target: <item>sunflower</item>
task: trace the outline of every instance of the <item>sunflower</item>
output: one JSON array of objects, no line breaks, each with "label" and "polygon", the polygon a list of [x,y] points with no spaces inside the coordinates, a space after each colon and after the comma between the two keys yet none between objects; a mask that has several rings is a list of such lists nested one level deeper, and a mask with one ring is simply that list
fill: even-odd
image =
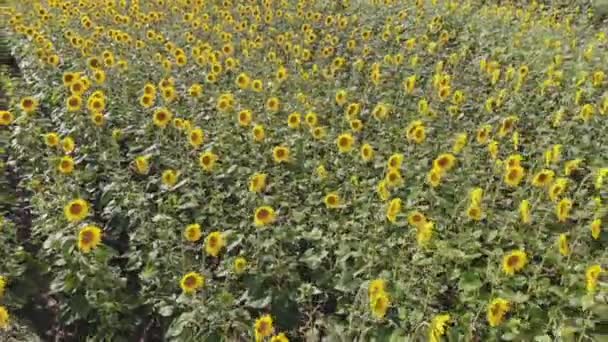
[{"label": "sunflower", "polygon": [[521,166],[515,166],[513,167],[507,168],[507,169],[504,176],[504,182],[508,185],[512,187],[516,187],[518,186],[525,175],[525,171],[524,170]]},{"label": "sunflower", "polygon": [[143,88],[143,91],[145,95],[149,95],[153,98],[156,94],[156,87],[154,84],[150,83],[146,83]]},{"label": "sunflower", "polygon": [[321,140],[327,135],[327,131],[326,127],[318,126],[313,128],[312,128],[311,132],[313,136],[316,140]]},{"label": "sunflower", "polygon": [[237,257],[234,261],[233,266],[234,272],[239,275],[244,273],[247,267],[247,260],[243,257]]},{"label": "sunflower", "polygon": [[385,292],[386,290],[386,280],[382,279],[378,278],[380,279],[375,279],[370,282],[368,286],[368,295],[370,299],[370,300]]},{"label": "sunflower", "polygon": [[368,162],[372,160],[374,156],[374,150],[372,146],[368,143],[366,143],[362,145],[360,151],[361,159],[362,157],[363,161]]},{"label": "sunflower", "polygon": [[22,111],[28,114],[32,114],[33,113],[37,110],[38,106],[38,101],[33,97],[29,96],[22,99],[21,99],[20,103],[20,107]]},{"label": "sunflower", "polygon": [[134,163],[135,169],[138,174],[145,175],[149,172],[149,157],[147,156],[139,156],[135,158]]},{"label": "sunflower", "polygon": [[315,170],[315,173],[319,180],[325,180],[328,176],[328,172],[325,167],[325,166],[321,164],[322,165],[318,165]]},{"label": "sunflower", "polygon": [[361,111],[361,104],[359,103],[351,103],[346,107],[345,112],[345,114],[347,118],[347,119],[351,120],[356,118],[359,114]]},{"label": "sunflower", "polygon": [[568,239],[566,234],[560,234],[557,242],[560,254],[563,256],[567,256],[570,254],[570,250],[568,242]]},{"label": "sunflower", "polygon": [[80,95],[84,94],[87,88],[85,81],[87,79],[82,78],[74,82],[70,85],[70,91],[72,95],[76,95],[80,96]]},{"label": "sunflower", "polygon": [[272,335],[273,331],[274,333],[273,320],[270,315],[264,315],[257,319],[254,326],[255,336],[255,341],[261,341],[265,338]]},{"label": "sunflower", "polygon": [[503,258],[502,265],[503,271],[508,275],[513,275],[524,268],[528,261],[527,254],[522,250],[513,250],[505,255]]},{"label": "sunflower", "polygon": [[258,124],[253,127],[252,132],[254,141],[259,142],[263,141],[265,138],[265,130],[263,125]]},{"label": "sunflower", "polygon": [[399,169],[401,168],[401,164],[403,164],[403,154],[399,153],[395,153],[388,158],[388,162],[386,163],[388,167],[388,168],[395,169]]},{"label": "sunflower", "polygon": [[373,316],[378,319],[382,319],[385,315],[390,305],[390,301],[386,293],[382,293],[374,297],[370,302],[370,305]]},{"label": "sunflower", "polygon": [[80,110],[82,106],[82,99],[80,96],[76,95],[72,95],[67,98],[66,103],[67,108],[69,112],[75,112]]},{"label": "sunflower", "polygon": [[532,185],[536,187],[546,187],[552,183],[554,179],[554,171],[545,169],[540,171],[535,175],[534,176],[532,180]]},{"label": "sunflower", "polygon": [[195,224],[188,224],[184,230],[183,235],[186,240],[190,242],[195,242],[199,240],[202,236],[201,228],[199,224],[193,223]]},{"label": "sunflower", "polygon": [[503,321],[506,314],[510,309],[510,304],[507,300],[500,298],[495,298],[489,303],[487,311],[487,319],[490,326],[493,327],[499,326]]},{"label": "sunflower", "polygon": [[182,290],[185,294],[194,294],[198,289],[202,288],[205,284],[205,277],[200,274],[196,272],[190,272],[183,276],[180,282],[180,286]]},{"label": "sunflower", "polygon": [[353,119],[349,121],[349,122],[351,129],[355,132],[361,132],[363,128],[363,123],[361,120],[357,119]]},{"label": "sunflower", "polygon": [[60,159],[60,160],[57,167],[60,173],[65,174],[70,174],[73,172],[74,166],[74,160],[69,156],[65,156]]},{"label": "sunflower", "polygon": [[317,126],[318,124],[318,117],[316,113],[314,112],[308,112],[305,116],[305,121],[308,126],[312,128]]},{"label": "sunflower", "polygon": [[336,103],[340,106],[342,106],[346,103],[347,99],[347,94],[346,90],[338,90],[335,95],[335,99]]},{"label": "sunflower", "polygon": [[216,163],[219,158],[217,155],[210,151],[205,151],[199,155],[199,164],[205,171],[209,172],[213,171],[214,167]]},{"label": "sunflower", "polygon": [[339,135],[337,139],[336,140],[336,144],[338,148],[341,153],[346,153],[351,151],[354,143],[355,141],[354,137],[352,135],[348,133],[344,133],[344,134]]},{"label": "sunflower", "polygon": [[598,281],[599,276],[603,271],[600,265],[591,265],[593,266],[589,266],[586,270],[586,288],[589,294],[590,293],[594,293],[597,287]]},{"label": "sunflower", "polygon": [[0,126],[8,126],[13,122],[14,118],[13,114],[11,112],[2,110],[1,112],[0,110]]},{"label": "sunflower", "polygon": [[78,77],[79,77],[77,73],[69,72],[65,72],[62,77],[62,79],[64,86],[69,87],[74,81],[78,79]]},{"label": "sunflower", "polygon": [[64,214],[67,220],[73,223],[77,223],[81,221],[88,216],[89,210],[89,204],[86,200],[80,199],[76,199],[69,202],[64,208]]},{"label": "sunflower", "polygon": [[566,178],[558,178],[550,187],[548,190],[551,201],[556,202],[566,189],[568,183],[568,179]]},{"label": "sunflower", "polygon": [[0,329],[4,330],[8,329],[10,321],[10,316],[6,308],[5,307],[0,305]]},{"label": "sunflower", "polygon": [[91,116],[91,120],[96,126],[101,127],[105,122],[105,118],[103,114],[99,112],[93,112]]},{"label": "sunflower", "polygon": [[441,336],[445,335],[446,331],[446,327],[451,320],[451,316],[448,314],[441,314],[434,317],[431,322],[429,332],[429,342],[437,342],[441,341]]},{"label": "sunflower", "polygon": [[45,143],[48,147],[54,147],[58,145],[60,141],[58,134],[54,133],[48,133],[44,135],[44,139]]},{"label": "sunflower", "polygon": [[254,215],[254,222],[255,226],[260,227],[262,227],[273,223],[276,219],[276,214],[273,208],[269,206],[261,206],[256,209]]},{"label": "sunflower", "polygon": [[162,182],[165,186],[170,187],[174,186],[177,182],[179,175],[179,173],[174,170],[170,169],[168,169],[163,171],[161,178]]},{"label": "sunflower", "polygon": [[154,104],[155,98],[154,96],[146,94],[144,94],[139,98],[139,102],[142,107],[145,108],[149,108]]},{"label": "sunflower", "polygon": [[376,105],[372,111],[372,115],[375,119],[380,121],[386,119],[389,113],[389,109],[388,106],[382,103],[380,103]]},{"label": "sunflower", "polygon": [[570,211],[571,211],[573,204],[572,200],[568,199],[569,198],[564,198],[557,203],[556,208],[556,213],[559,222],[564,222],[568,219]]},{"label": "sunflower", "polygon": [[6,278],[2,276],[0,276],[0,299],[4,296],[5,292],[6,282]]},{"label": "sunflower", "polygon": [[188,138],[189,143],[192,147],[197,148],[201,146],[203,142],[204,138],[204,134],[201,128],[199,127],[195,127],[189,131]]},{"label": "sunflower", "polygon": [[253,114],[252,114],[251,110],[241,110],[238,114],[238,122],[240,126],[244,127],[249,126],[252,120],[252,118]]},{"label": "sunflower", "polygon": [[453,144],[452,151],[455,154],[459,154],[466,145],[468,140],[468,135],[465,133],[461,133],[456,135],[455,139]]},{"label": "sunflower", "polygon": [[290,153],[289,148],[282,146],[275,146],[273,150],[273,158],[276,164],[277,163],[284,163],[289,161],[289,157]]},{"label": "sunflower", "polygon": [[395,168],[389,168],[388,171],[385,176],[386,185],[390,188],[394,188],[399,187],[403,185],[403,178],[399,169]]},{"label": "sunflower", "polygon": [[531,206],[529,201],[525,199],[520,202],[519,208],[519,212],[522,223],[527,224],[531,223]]},{"label": "sunflower", "polygon": [[324,199],[324,204],[325,202],[326,207],[332,209],[339,208],[341,204],[341,200],[339,195],[336,193],[332,192],[332,193],[327,194]]},{"label": "sunflower", "polygon": [[261,80],[257,79],[255,80],[253,80],[251,86],[252,90],[253,90],[256,92],[261,92],[263,89],[263,83]]},{"label": "sunflower", "polygon": [[269,112],[274,113],[278,112],[280,108],[280,100],[276,97],[272,97],[268,99],[266,103],[266,108]]},{"label": "sunflower", "polygon": [[289,342],[289,340],[285,333],[281,333],[277,335],[271,337],[270,342]]},{"label": "sunflower", "polygon": [[601,234],[602,230],[602,221],[600,218],[596,218],[598,219],[593,220],[590,226],[592,237],[596,240],[598,240]]},{"label": "sunflower", "polygon": [[479,221],[483,218],[483,212],[482,208],[478,205],[474,204],[471,204],[467,209],[466,214],[467,216],[470,220]]},{"label": "sunflower", "polygon": [[99,227],[91,225],[87,225],[79,231],[78,238],[78,249],[85,254],[96,248],[100,244],[101,240],[101,230]]},{"label": "sunflower", "polygon": [[455,156],[449,153],[445,153],[440,155],[433,161],[433,168],[437,168],[441,173],[445,173],[449,171],[454,167],[456,160]]},{"label": "sunflower", "polygon": [[251,81],[250,77],[245,73],[241,73],[236,77],[235,84],[241,89],[245,90],[249,88]]},{"label": "sunflower", "polygon": [[250,178],[249,187],[249,191],[258,193],[263,192],[266,186],[267,174],[263,173],[256,173]]},{"label": "sunflower", "polygon": [[581,159],[574,159],[576,160],[571,160],[566,162],[564,168],[564,172],[566,176],[570,176],[576,172],[579,168],[583,160]]},{"label": "sunflower", "polygon": [[476,139],[478,144],[486,144],[490,136],[492,129],[493,128],[489,125],[484,125],[477,130]]},{"label": "sunflower", "polygon": [[154,112],[153,117],[153,121],[156,126],[160,128],[165,128],[167,125],[171,120],[173,116],[173,114],[166,108],[159,108]]},{"label": "sunflower", "polygon": [[300,127],[301,117],[300,113],[296,112],[289,114],[287,121],[287,124],[289,128],[295,129]]},{"label": "sunflower", "polygon": [[397,221],[397,215],[401,212],[402,204],[402,200],[399,198],[395,198],[390,201],[386,211],[386,216],[388,220],[392,223],[396,223]]},{"label": "sunflower", "polygon": [[416,82],[416,75],[412,75],[412,76],[407,77],[405,81],[403,83],[403,87],[407,94],[412,94],[415,88]]},{"label": "sunflower", "polygon": [[428,172],[427,177],[427,182],[433,187],[438,187],[441,182],[443,174],[440,169],[434,168],[433,168]]},{"label": "sunflower", "polygon": [[209,256],[217,257],[222,249],[225,245],[225,241],[224,237],[222,233],[218,231],[213,231],[215,232],[210,233],[207,238],[205,244],[205,251]]}]

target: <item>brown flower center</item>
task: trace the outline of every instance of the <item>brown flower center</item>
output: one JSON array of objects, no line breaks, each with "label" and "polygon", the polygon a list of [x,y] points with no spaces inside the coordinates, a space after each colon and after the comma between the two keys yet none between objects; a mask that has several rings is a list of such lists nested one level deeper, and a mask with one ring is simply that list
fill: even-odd
[{"label": "brown flower center", "polygon": [[74,203],[70,206],[69,210],[71,214],[75,215],[79,215],[83,210],[84,209],[82,205],[78,203]]},{"label": "brown flower center", "polygon": [[515,255],[511,256],[507,259],[507,264],[509,267],[513,267],[518,264],[519,260],[519,257]]},{"label": "brown flower center", "polygon": [[94,235],[92,231],[88,230],[86,231],[84,231],[81,237],[81,240],[83,244],[87,244],[91,243],[94,239]]}]

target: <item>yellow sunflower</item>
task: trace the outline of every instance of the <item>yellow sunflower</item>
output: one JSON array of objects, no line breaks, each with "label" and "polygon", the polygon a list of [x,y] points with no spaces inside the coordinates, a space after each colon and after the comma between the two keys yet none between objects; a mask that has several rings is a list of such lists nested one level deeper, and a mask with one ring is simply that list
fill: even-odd
[{"label": "yellow sunflower", "polygon": [[267,174],[263,173],[256,173],[250,178],[249,187],[249,191],[258,193],[263,192],[266,186]]},{"label": "yellow sunflower", "polygon": [[289,161],[290,152],[289,148],[282,146],[275,146],[273,150],[273,158],[276,164],[277,163],[284,163]]},{"label": "yellow sunflower", "polygon": [[0,305],[0,329],[4,330],[8,329],[10,321],[10,316],[6,308],[5,307]]},{"label": "yellow sunflower", "polygon": [[205,285],[205,278],[200,274],[196,272],[190,272],[183,276],[180,282],[180,286],[182,290],[185,294],[193,294]]},{"label": "yellow sunflower", "polygon": [[86,200],[82,199],[76,199],[69,202],[64,208],[64,214],[66,218],[69,222],[76,223],[81,221],[88,216],[89,210],[89,204]]},{"label": "yellow sunflower", "polygon": [[293,113],[292,113],[288,116],[287,123],[289,128],[295,129],[300,127],[301,117],[300,113],[296,112]]},{"label": "yellow sunflower", "polygon": [[185,229],[183,234],[185,239],[190,242],[194,242],[198,241],[202,237],[202,233],[201,228],[199,224],[194,223],[194,224],[187,225]]},{"label": "yellow sunflower", "polygon": [[247,260],[243,257],[237,257],[234,261],[233,266],[234,272],[239,275],[244,273],[247,267]]},{"label": "yellow sunflower", "polygon": [[266,108],[269,112],[274,113],[278,112],[280,109],[280,104],[281,106],[280,100],[276,97],[272,97],[268,99],[266,103]]},{"label": "yellow sunflower", "polygon": [[433,164],[433,168],[437,168],[439,170],[443,173],[450,171],[454,166],[456,161],[456,160],[455,156],[449,153],[439,155],[434,161]]},{"label": "yellow sunflower", "polygon": [[70,174],[73,172],[74,166],[74,160],[69,156],[65,156],[60,159],[60,160],[57,167],[60,173],[65,174]]},{"label": "yellow sunflower", "polygon": [[54,133],[48,133],[44,135],[44,140],[46,145],[50,147],[54,147],[58,145],[60,141],[59,136],[58,134]]},{"label": "yellow sunflower", "polygon": [[149,167],[150,169],[149,162],[149,157],[147,156],[139,156],[135,158],[134,162],[135,170],[138,174],[145,175],[149,172]]},{"label": "yellow sunflower", "polygon": [[203,143],[204,139],[204,135],[203,130],[199,127],[195,127],[189,131],[188,138],[189,143],[192,147],[196,148],[200,147]]},{"label": "yellow sunflower", "polygon": [[588,267],[586,270],[586,286],[588,293],[594,293],[596,290],[598,282],[598,279],[600,275],[603,271],[600,265],[598,263],[597,265],[593,265]]},{"label": "yellow sunflower", "polygon": [[568,218],[571,210],[573,206],[573,201],[568,198],[564,198],[557,203],[556,208],[556,213],[559,222],[563,222],[567,221]]},{"label": "yellow sunflower", "polygon": [[520,218],[522,222],[522,223],[527,224],[531,223],[532,220],[531,215],[531,206],[529,201],[525,199],[520,202],[519,209]]},{"label": "yellow sunflower", "polygon": [[205,244],[205,250],[208,255],[215,257],[217,257],[222,249],[225,245],[225,241],[224,237],[222,233],[218,231],[213,231],[215,232],[210,233],[207,238]]},{"label": "yellow sunflower", "polygon": [[544,169],[535,174],[532,180],[532,185],[536,187],[546,187],[550,185],[553,181],[554,179],[554,172],[551,170]]},{"label": "yellow sunflower", "polygon": [[593,220],[590,226],[592,236],[595,240],[599,239],[600,236],[602,231],[602,221],[600,218],[596,218],[598,219]]},{"label": "yellow sunflower", "polygon": [[366,143],[362,145],[360,151],[361,159],[362,157],[363,161],[368,162],[372,160],[374,156],[374,150],[372,146],[368,143]]},{"label": "yellow sunflower", "polygon": [[258,142],[262,142],[265,138],[265,129],[263,125],[258,124],[253,127],[252,132],[253,137],[254,141]]},{"label": "yellow sunflower", "polygon": [[67,98],[66,103],[67,108],[69,112],[75,112],[80,110],[82,106],[82,99],[80,96],[76,95],[72,95]]},{"label": "yellow sunflower", "polygon": [[382,293],[378,295],[370,302],[370,304],[372,313],[375,318],[380,319],[384,318],[388,309],[390,306],[390,301],[388,296],[386,293]]},{"label": "yellow sunflower", "polygon": [[99,227],[91,225],[87,225],[79,231],[78,238],[78,249],[85,254],[96,248],[101,242],[101,235],[102,231]]},{"label": "yellow sunflower", "polygon": [[487,319],[490,326],[493,327],[499,326],[503,321],[507,312],[510,310],[510,304],[507,300],[500,298],[495,298],[489,303],[487,311]]},{"label": "yellow sunflower", "polygon": [[33,113],[37,110],[38,106],[38,101],[33,97],[24,97],[20,102],[20,107],[22,111],[28,114],[32,114]]},{"label": "yellow sunflower", "polygon": [[336,140],[336,144],[338,148],[341,153],[346,153],[351,151],[354,143],[355,141],[354,137],[352,135],[348,133],[344,133],[344,134],[339,135],[337,139]]},{"label": "yellow sunflower", "polygon": [[504,176],[504,182],[508,185],[512,187],[516,187],[518,186],[525,175],[525,170],[520,166],[515,166],[507,169]]},{"label": "yellow sunflower", "polygon": [[325,196],[324,201],[326,207],[332,209],[339,208],[341,204],[341,200],[339,195],[336,193],[330,193]]},{"label": "yellow sunflower", "polygon": [[261,206],[255,210],[254,217],[254,222],[255,226],[260,227],[262,227],[273,223],[276,219],[276,214],[273,208],[269,206]]},{"label": "yellow sunflower", "polygon": [[210,151],[205,151],[199,155],[199,164],[204,170],[208,172],[212,172],[219,157],[217,155]]},{"label": "yellow sunflower", "polygon": [[528,261],[527,254],[522,250],[515,250],[508,253],[503,257],[502,266],[504,272],[508,275],[513,275],[524,268]]},{"label": "yellow sunflower", "polygon": [[0,126],[8,126],[13,123],[14,117],[12,113],[8,111],[3,110],[1,111],[0,112]]},{"label": "yellow sunflower", "polygon": [[173,116],[173,114],[166,108],[159,108],[154,112],[153,117],[153,121],[156,126],[160,128],[165,128],[167,125],[171,120]]},{"label": "yellow sunflower", "polygon": [[177,182],[179,175],[180,174],[176,171],[171,169],[168,169],[163,171],[161,178],[162,182],[165,186],[170,187],[174,186]]},{"label": "yellow sunflower", "polygon": [[255,336],[255,341],[261,341],[265,338],[271,336],[274,331],[273,322],[273,318],[269,315],[264,315],[257,319],[254,326]]}]

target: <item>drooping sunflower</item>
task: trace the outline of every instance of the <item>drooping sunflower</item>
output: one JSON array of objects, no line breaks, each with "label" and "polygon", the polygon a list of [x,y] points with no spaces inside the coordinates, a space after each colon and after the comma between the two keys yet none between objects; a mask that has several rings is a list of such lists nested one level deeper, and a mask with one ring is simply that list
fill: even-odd
[{"label": "drooping sunflower", "polygon": [[2,276],[0,276],[0,299],[4,296],[6,285],[6,278]]},{"label": "drooping sunflower", "polygon": [[337,139],[336,140],[336,144],[338,148],[341,153],[346,153],[351,151],[353,147],[355,140],[353,136],[351,134],[347,133],[342,133],[344,134],[339,135]]},{"label": "drooping sunflower", "polygon": [[77,245],[79,250],[85,254],[96,248],[101,242],[101,235],[102,231],[99,227],[92,225],[87,225],[79,231],[78,238],[78,243]]},{"label": "drooping sunflower", "polygon": [[204,170],[208,172],[212,172],[219,157],[217,155],[210,151],[205,151],[199,155],[199,164]]},{"label": "drooping sunflower", "polygon": [[522,223],[527,224],[531,223],[532,220],[531,215],[531,206],[529,200],[525,199],[520,202],[519,209],[520,218],[522,222]]},{"label": "drooping sunflower", "polygon": [[224,246],[226,242],[222,233],[218,231],[213,231],[215,232],[210,233],[207,238],[205,244],[205,250],[208,255],[215,257],[217,257]]},{"label": "drooping sunflower", "polygon": [[557,243],[559,251],[562,256],[568,256],[570,253],[570,249],[569,247],[567,235],[563,233],[559,235]]},{"label": "drooping sunflower", "polygon": [[573,201],[568,198],[564,198],[558,202],[556,206],[556,213],[559,222],[565,222],[568,218],[571,210],[573,206]]},{"label": "drooping sunflower", "polygon": [[74,160],[69,156],[65,156],[60,159],[57,168],[61,174],[70,174],[73,172],[74,166]]},{"label": "drooping sunflower", "polygon": [[594,293],[596,290],[598,282],[598,279],[600,275],[603,271],[601,266],[598,264],[590,266],[586,269],[586,288],[589,294],[590,293]]},{"label": "drooping sunflower", "polygon": [[250,178],[249,187],[249,191],[258,193],[263,192],[266,186],[267,174],[263,173],[256,173]]},{"label": "drooping sunflower", "polygon": [[549,187],[548,191],[551,201],[556,202],[566,189],[567,188],[568,180],[567,178],[561,178],[561,177],[556,179],[554,183]]},{"label": "drooping sunflower", "polygon": [[374,150],[372,146],[368,143],[366,143],[362,145],[360,150],[360,154],[363,161],[368,162],[372,160],[374,156]]},{"label": "drooping sunflower", "polygon": [[465,133],[461,133],[456,135],[453,145],[452,150],[454,154],[458,154],[463,150],[467,143],[468,139],[468,135]]},{"label": "drooping sunflower", "polygon": [[447,326],[451,320],[451,316],[448,314],[441,314],[434,317],[431,322],[429,330],[429,342],[441,342],[441,336],[445,335]]},{"label": "drooping sunflower", "polygon": [[381,293],[371,300],[370,304],[371,308],[372,314],[375,318],[380,319],[384,318],[388,309],[390,306],[390,301],[387,293]]},{"label": "drooping sunflower", "polygon": [[173,115],[168,109],[163,107],[164,108],[159,108],[154,112],[153,117],[153,121],[156,126],[160,128],[165,128],[171,120],[173,116]]},{"label": "drooping sunflower", "polygon": [[9,327],[10,320],[10,316],[6,308],[5,307],[0,305],[0,329],[5,330]]},{"label": "drooping sunflower", "polygon": [[89,210],[89,203],[85,200],[81,198],[70,201],[64,208],[64,214],[66,218],[69,222],[76,223],[81,221],[88,216]]},{"label": "drooping sunflower", "polygon": [[385,292],[386,290],[386,280],[380,278],[372,280],[369,284],[368,289],[368,295],[370,299],[370,300]]},{"label": "drooping sunflower", "polygon": [[190,272],[183,276],[180,282],[180,286],[182,290],[185,294],[193,294],[203,287],[205,283],[205,279],[202,275],[197,272]]},{"label": "drooping sunflower", "polygon": [[507,312],[510,310],[510,304],[507,300],[500,298],[495,298],[489,303],[487,311],[487,319],[490,326],[493,327],[499,326],[503,321]]},{"label": "drooping sunflower", "polygon": [[274,331],[273,322],[273,318],[269,315],[264,315],[257,319],[254,326],[255,336],[255,341],[261,341],[265,338],[271,336]]},{"label": "drooping sunflower", "polygon": [[276,215],[275,211],[272,207],[268,206],[261,206],[256,209],[254,215],[254,222],[255,226],[260,227],[266,226],[273,223],[276,219]]},{"label": "drooping sunflower", "polygon": [[508,275],[513,275],[517,272],[521,270],[527,265],[528,259],[526,252],[522,250],[514,250],[504,255],[502,263],[502,267],[504,272]]},{"label": "drooping sunflower", "polygon": [[596,218],[598,219],[593,220],[590,226],[590,228],[592,236],[595,240],[599,239],[600,236],[602,231],[602,221],[600,218]]},{"label": "drooping sunflower", "polygon": [[188,134],[188,141],[191,146],[195,148],[196,148],[200,147],[203,143],[204,139],[204,135],[203,131],[200,127],[196,127],[192,129],[191,129]]},{"label": "drooping sunflower", "polygon": [[388,220],[392,223],[396,223],[397,221],[397,216],[400,214],[402,206],[402,200],[399,198],[395,198],[390,201],[386,211],[386,216]]},{"label": "drooping sunflower", "polygon": [[443,175],[443,174],[440,169],[436,168],[433,168],[428,172],[427,177],[427,181],[432,187],[436,187],[440,185]]},{"label": "drooping sunflower", "polygon": [[194,242],[198,241],[202,237],[202,233],[201,228],[199,224],[193,223],[195,224],[191,224],[187,225],[185,229],[183,234],[185,239],[190,242]]},{"label": "drooping sunflower", "polygon": [[289,342],[289,340],[285,333],[278,333],[280,334],[271,337],[270,342]]},{"label": "drooping sunflower", "polygon": [[289,148],[288,148],[284,146],[275,146],[273,150],[273,158],[276,164],[277,163],[285,163],[289,161],[290,152]]},{"label": "drooping sunflower", "polygon": [[149,165],[149,157],[147,156],[139,156],[135,158],[134,162],[135,170],[138,174],[142,175],[146,175],[149,171],[150,166]]}]

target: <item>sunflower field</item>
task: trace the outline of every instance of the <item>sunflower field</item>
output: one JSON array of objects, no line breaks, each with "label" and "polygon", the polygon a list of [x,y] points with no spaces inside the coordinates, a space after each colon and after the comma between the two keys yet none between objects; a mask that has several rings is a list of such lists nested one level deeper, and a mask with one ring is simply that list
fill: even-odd
[{"label": "sunflower field", "polygon": [[604,1],[349,0],[12,0],[0,8],[2,63],[0,78],[0,340],[5,341],[437,341],[608,341],[608,3]]}]

